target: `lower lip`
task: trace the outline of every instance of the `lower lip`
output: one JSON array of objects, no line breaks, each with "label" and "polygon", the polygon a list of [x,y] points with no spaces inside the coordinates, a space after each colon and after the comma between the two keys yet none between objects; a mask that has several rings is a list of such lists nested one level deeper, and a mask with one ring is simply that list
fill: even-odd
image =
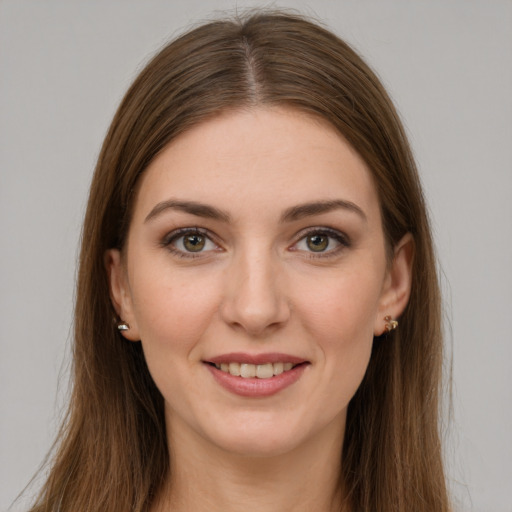
[{"label": "lower lip", "polygon": [[296,366],[290,370],[284,372],[279,375],[266,379],[254,378],[244,378],[236,376],[218,369],[210,364],[205,365],[218,383],[227,390],[235,394],[246,397],[265,397],[273,395],[292,385],[300,378],[308,364],[304,363]]}]

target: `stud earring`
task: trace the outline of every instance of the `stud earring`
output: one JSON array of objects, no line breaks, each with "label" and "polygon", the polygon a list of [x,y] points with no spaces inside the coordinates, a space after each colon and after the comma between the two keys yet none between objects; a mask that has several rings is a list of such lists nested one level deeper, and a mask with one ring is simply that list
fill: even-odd
[{"label": "stud earring", "polygon": [[130,327],[128,323],[124,322],[121,322],[117,324],[117,329],[120,331],[126,331],[130,329]]},{"label": "stud earring", "polygon": [[392,317],[388,315],[384,319],[386,323],[385,326],[385,332],[388,333],[397,328],[398,327],[398,323],[397,321],[392,319]]}]

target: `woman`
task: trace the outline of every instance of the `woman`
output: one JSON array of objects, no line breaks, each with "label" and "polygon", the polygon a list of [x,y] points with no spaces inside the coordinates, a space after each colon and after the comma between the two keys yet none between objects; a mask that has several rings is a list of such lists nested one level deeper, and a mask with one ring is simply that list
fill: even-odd
[{"label": "woman", "polygon": [[33,510],[145,510],[158,511],[207,510],[444,511],[449,509],[443,473],[437,419],[441,369],[440,300],[427,215],[412,155],[396,112],[376,76],[348,46],[326,30],[298,16],[262,12],[234,21],[220,21],[203,25],[169,44],[146,66],[125,96],[106,137],[93,180],[84,226],[77,293],[72,400],[49,477]]}]

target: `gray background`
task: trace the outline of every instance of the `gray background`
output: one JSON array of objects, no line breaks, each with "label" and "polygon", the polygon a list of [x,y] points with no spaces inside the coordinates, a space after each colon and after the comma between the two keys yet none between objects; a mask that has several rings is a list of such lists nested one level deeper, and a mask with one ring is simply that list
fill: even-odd
[{"label": "gray background", "polygon": [[[502,0],[350,0],[287,0],[271,5],[294,7],[325,20],[331,28],[354,45],[376,69],[398,105],[414,147],[431,210],[443,276],[447,330],[453,356],[453,410],[445,418],[448,468],[451,488],[461,511],[512,512],[512,335],[512,205],[512,1]],[[0,510],[5,510],[35,472],[54,438],[66,392],[77,241],[89,182],[103,136],[121,96],[148,57],[168,39],[193,23],[207,18],[214,10],[265,4],[233,0],[141,1],[0,0]]]}]

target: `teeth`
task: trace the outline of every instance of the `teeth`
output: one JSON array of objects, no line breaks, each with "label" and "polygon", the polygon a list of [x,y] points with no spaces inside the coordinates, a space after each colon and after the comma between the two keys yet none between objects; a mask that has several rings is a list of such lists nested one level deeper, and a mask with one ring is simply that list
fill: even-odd
[{"label": "teeth", "polygon": [[246,378],[254,378],[256,375],[256,365],[250,364],[241,364],[240,367],[240,373],[241,377]]},{"label": "teeth", "polygon": [[256,377],[262,379],[267,379],[292,369],[294,365],[291,363],[284,363],[280,362],[274,363],[268,363],[259,365],[231,362],[233,363],[227,363],[215,364],[216,368],[224,372],[229,373],[234,376],[239,376],[243,378],[252,378]]},{"label": "teeth", "polygon": [[266,379],[272,377],[273,377],[274,373],[273,372],[273,366],[270,362],[269,364],[257,365],[256,368],[256,376],[261,379]]},{"label": "teeth", "polygon": [[273,369],[274,375],[278,375],[284,372],[284,364],[282,363],[274,363],[273,365]]},{"label": "teeth", "polygon": [[238,363],[229,363],[229,367],[228,372],[232,375],[236,376],[240,376],[241,374],[240,364]]}]

